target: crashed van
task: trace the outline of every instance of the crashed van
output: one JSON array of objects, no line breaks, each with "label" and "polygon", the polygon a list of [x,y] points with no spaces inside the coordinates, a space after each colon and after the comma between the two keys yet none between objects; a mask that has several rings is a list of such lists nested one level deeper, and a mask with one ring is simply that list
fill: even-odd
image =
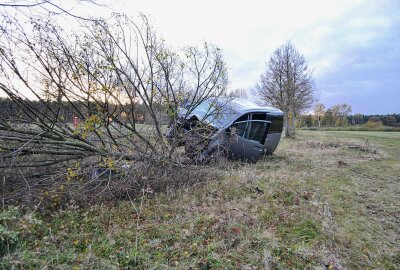
[{"label": "crashed van", "polygon": [[257,161],[264,155],[273,153],[278,146],[281,136],[283,124],[283,113],[281,110],[271,107],[259,105],[254,101],[242,98],[209,98],[200,103],[189,111],[190,104],[183,103],[179,110],[179,121],[175,124],[170,125],[167,133],[167,137],[172,138],[175,134],[179,137],[179,145],[185,146],[186,153],[191,157],[199,161],[203,161],[208,159],[216,154],[222,152],[228,155],[230,158],[248,161]]}]

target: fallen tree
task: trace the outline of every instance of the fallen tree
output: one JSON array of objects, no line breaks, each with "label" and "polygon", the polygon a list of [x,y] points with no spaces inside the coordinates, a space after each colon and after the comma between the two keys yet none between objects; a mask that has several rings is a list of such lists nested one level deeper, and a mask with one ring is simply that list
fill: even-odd
[{"label": "fallen tree", "polygon": [[[12,119],[0,116],[0,169],[3,173],[3,190],[8,190],[2,199],[12,200],[24,194],[32,194],[33,189],[55,185],[61,192],[65,187],[64,181],[86,183],[72,186],[95,188],[99,186],[109,188],[112,175],[126,176],[130,174],[131,179],[145,179],[152,167],[162,172],[173,172],[168,166],[182,166],[177,145],[165,139],[165,126],[167,122],[174,123],[178,120],[178,108],[182,100],[186,101],[188,115],[198,104],[211,97],[218,97],[224,93],[227,82],[226,68],[220,49],[206,43],[202,48],[188,47],[178,51],[170,49],[163,39],[158,38],[146,17],[142,15],[138,22],[120,14],[114,14],[112,18],[105,21],[99,19],[79,21],[79,26],[70,31],[65,30],[49,18],[33,17],[27,22],[22,22],[8,14],[3,14],[0,30],[0,88],[18,107],[22,114]],[[147,124],[143,125],[138,115],[145,113]],[[105,185],[95,181],[105,175],[107,180]],[[65,115],[74,115],[74,124],[66,120]],[[135,168],[135,174],[129,173],[129,168]],[[36,192],[33,199],[40,200]],[[158,178],[163,173],[156,173]]]}]

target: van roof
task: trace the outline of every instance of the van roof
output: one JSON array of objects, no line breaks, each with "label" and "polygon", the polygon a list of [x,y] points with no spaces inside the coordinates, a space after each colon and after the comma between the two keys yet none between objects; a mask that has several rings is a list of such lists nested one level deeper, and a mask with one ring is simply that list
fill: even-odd
[{"label": "van roof", "polygon": [[223,129],[228,127],[237,119],[244,114],[251,112],[263,112],[267,113],[271,115],[283,115],[283,112],[280,110],[272,107],[259,105],[257,101],[252,100],[243,98],[221,97],[210,97],[201,103],[188,114],[186,109],[182,108],[180,110],[180,115],[189,119],[195,116],[198,119],[219,129]]}]

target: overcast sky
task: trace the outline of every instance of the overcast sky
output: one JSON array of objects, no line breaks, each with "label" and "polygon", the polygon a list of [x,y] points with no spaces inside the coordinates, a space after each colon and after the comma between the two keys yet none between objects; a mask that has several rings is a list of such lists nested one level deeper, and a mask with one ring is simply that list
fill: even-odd
[{"label": "overcast sky", "polygon": [[183,1],[172,0],[164,1],[110,1],[108,6],[135,16],[139,11],[149,15],[154,26],[167,42],[177,47],[200,44],[204,41],[212,42],[221,48],[229,68],[230,88],[253,88],[273,51],[286,41],[291,40],[308,61],[310,66],[314,69],[314,76],[320,101],[328,107],[340,103],[352,104],[353,113],[400,113],[400,0],[388,1],[320,1],[219,1],[213,0],[191,1],[187,0]]},{"label": "overcast sky", "polygon": [[241,1],[203,0],[199,1],[181,0],[147,0],[133,1],[101,0],[107,7],[94,8],[88,5],[78,5],[72,12],[83,15],[105,16],[113,10],[136,16],[141,12],[149,16],[151,23],[166,42],[177,48],[187,45],[200,45],[205,41],[213,43],[222,49],[229,71],[230,89],[241,88],[249,89],[255,85],[273,51],[289,39],[305,57],[313,70],[319,100],[328,107],[340,103],[352,104],[353,113],[400,113],[400,0],[360,1],[356,0],[332,1],[294,1],[265,1]]}]

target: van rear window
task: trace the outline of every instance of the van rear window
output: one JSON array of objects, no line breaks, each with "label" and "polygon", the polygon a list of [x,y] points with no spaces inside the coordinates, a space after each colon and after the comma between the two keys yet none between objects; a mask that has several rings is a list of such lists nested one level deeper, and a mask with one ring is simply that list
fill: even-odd
[{"label": "van rear window", "polygon": [[280,133],[282,132],[283,124],[283,116],[280,116],[268,115],[267,120],[272,122],[269,128],[269,133]]}]

